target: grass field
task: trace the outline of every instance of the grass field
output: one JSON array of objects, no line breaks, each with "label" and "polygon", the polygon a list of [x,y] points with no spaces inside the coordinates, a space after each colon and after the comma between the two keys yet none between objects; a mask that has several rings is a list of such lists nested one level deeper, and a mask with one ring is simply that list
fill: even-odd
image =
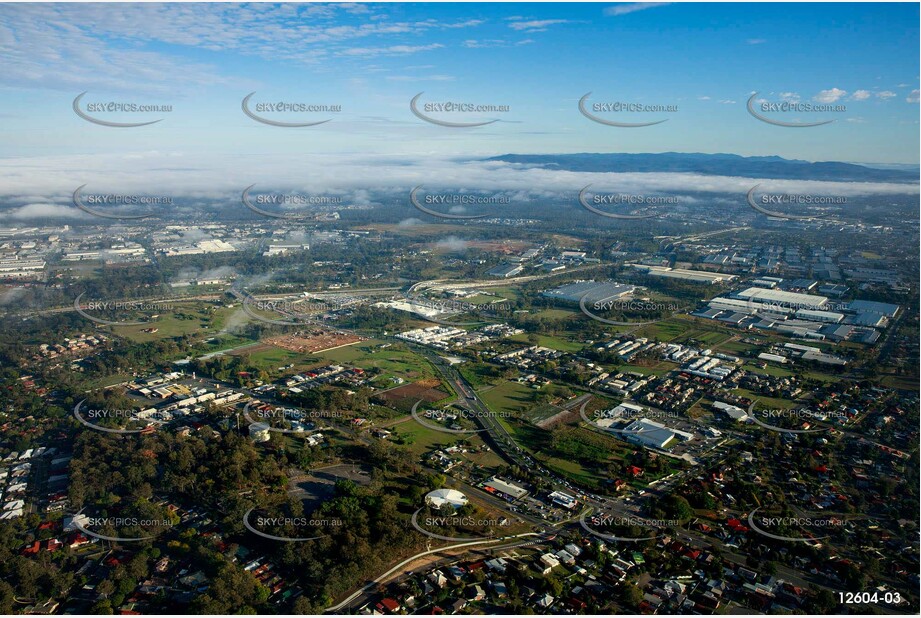
[{"label": "grass field", "polygon": [[533,313],[531,315],[538,318],[555,319],[564,319],[580,315],[580,313],[576,311],[555,308],[553,309],[547,309]]},{"label": "grass field", "polygon": [[[158,319],[139,325],[111,326],[112,332],[133,342],[140,343],[192,334],[212,335],[223,329],[228,317],[237,309],[231,309],[224,307],[217,307],[211,303],[201,302],[188,303],[177,303],[172,310],[161,312]],[[158,329],[155,333],[144,332],[145,329]],[[130,316],[117,319],[130,320]]]},{"label": "grass field", "polygon": [[[537,345],[565,352],[575,352],[580,350],[584,347],[584,343],[570,341],[564,338],[551,336],[538,335],[537,340]],[[507,341],[517,341],[527,345],[531,345],[528,340],[528,334],[520,334],[507,339]]]},{"label": "grass field", "polygon": [[416,380],[435,376],[435,371],[429,362],[422,357],[408,350],[391,347],[382,349],[378,346],[385,342],[373,339],[348,346],[315,354],[308,358],[316,363],[340,363],[353,365],[366,370],[373,368],[381,369],[382,375],[376,380],[380,382],[394,376],[408,380]]},{"label": "grass field", "polygon": [[477,393],[493,412],[505,412],[519,414],[535,406],[534,398],[536,391],[528,386],[514,382],[502,380],[494,386]]},{"label": "grass field", "polygon": [[446,447],[463,440],[467,435],[454,434],[442,432],[423,426],[411,418],[407,421],[391,426],[390,430],[395,432],[404,442],[403,446],[418,457],[436,447]]}]

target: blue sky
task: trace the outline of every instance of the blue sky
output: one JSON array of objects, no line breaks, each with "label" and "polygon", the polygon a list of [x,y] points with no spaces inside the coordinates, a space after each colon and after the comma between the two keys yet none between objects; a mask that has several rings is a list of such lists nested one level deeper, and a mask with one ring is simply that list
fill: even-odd
[{"label": "blue sky", "polygon": [[[81,161],[140,158],[162,167],[199,165],[210,169],[239,157],[292,160],[305,155],[455,157],[516,153],[599,152],[715,152],[874,163],[919,163],[918,4],[870,3],[720,3],[446,4],[170,4],[0,4],[0,98],[0,156],[21,164],[7,176],[23,194],[25,177],[37,170],[79,169]],[[409,100],[422,91],[425,102],[451,101],[510,106],[507,113],[450,117],[502,121],[478,128],[450,129],[421,121],[410,113]],[[71,109],[72,99],[85,90],[87,101],[172,105],[172,112],[142,116],[99,115],[112,120],[164,119],[154,126],[128,129],[103,128],[78,118]],[[247,118],[240,109],[241,98],[255,90],[254,101],[341,105],[341,113],[271,116],[287,120],[334,118],[322,126],[293,129],[272,128]],[[669,120],[646,128],[613,128],[593,122],[578,113],[578,100],[591,91],[591,101],[677,106],[677,112],[617,116],[628,121]],[[746,100],[755,91],[759,102],[790,101],[844,105],[846,112],[788,113],[775,117],[794,122],[835,119],[825,126],[790,129],[761,122],[746,112]]]}]

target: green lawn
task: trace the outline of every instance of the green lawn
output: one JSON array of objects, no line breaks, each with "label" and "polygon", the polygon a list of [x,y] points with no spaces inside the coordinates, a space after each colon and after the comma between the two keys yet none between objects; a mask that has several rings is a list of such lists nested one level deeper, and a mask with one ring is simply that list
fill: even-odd
[{"label": "green lawn", "polygon": [[492,411],[497,412],[522,413],[535,406],[534,398],[537,391],[529,386],[515,382],[502,380],[493,387],[486,389],[478,393]]},{"label": "green lawn", "polygon": [[[140,343],[192,334],[212,335],[223,328],[228,316],[239,309],[229,309],[225,307],[216,307],[209,303],[198,302],[194,303],[178,303],[170,310],[160,313],[158,319],[139,325],[111,326],[112,331],[117,335],[135,342]],[[157,333],[147,333],[142,331],[150,328],[157,329]],[[117,319],[130,320],[130,315]]]},{"label": "green lawn", "polygon": [[[584,348],[584,343],[570,341],[560,337],[537,335],[537,345],[565,352],[576,352]],[[507,341],[517,341],[529,345],[529,334],[520,334],[507,339]]]}]

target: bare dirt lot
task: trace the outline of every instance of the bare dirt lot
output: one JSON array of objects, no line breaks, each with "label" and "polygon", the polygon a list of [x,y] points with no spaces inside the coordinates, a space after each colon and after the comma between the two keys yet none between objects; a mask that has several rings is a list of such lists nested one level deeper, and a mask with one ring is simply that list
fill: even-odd
[{"label": "bare dirt lot", "polygon": [[440,388],[441,384],[439,380],[433,379],[428,379],[405,385],[377,394],[376,397],[385,405],[398,410],[408,412],[417,401],[421,400],[428,404],[448,397],[448,393]]},{"label": "bare dirt lot", "polygon": [[283,349],[300,353],[311,354],[363,341],[361,337],[355,335],[319,329],[309,331],[267,338],[265,342]]}]

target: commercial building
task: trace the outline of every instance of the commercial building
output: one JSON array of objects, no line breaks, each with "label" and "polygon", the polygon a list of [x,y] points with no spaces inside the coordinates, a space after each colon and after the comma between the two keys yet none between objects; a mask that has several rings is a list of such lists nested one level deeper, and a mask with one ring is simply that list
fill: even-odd
[{"label": "commercial building", "polygon": [[489,491],[502,494],[514,500],[520,499],[529,493],[527,490],[511,483],[505,481],[496,477],[495,477],[484,483],[484,487]]},{"label": "commercial building", "polygon": [[549,497],[553,503],[566,509],[571,510],[578,504],[576,498],[565,493],[557,491],[554,491]]},{"label": "commercial building", "polygon": [[523,266],[516,264],[502,264],[490,270],[487,274],[494,277],[505,278],[516,276],[523,271]]},{"label": "commercial building", "polygon": [[671,429],[662,424],[646,418],[642,418],[629,424],[623,431],[625,438],[629,441],[644,446],[655,448],[664,449],[671,442],[677,438],[688,440],[694,436],[689,433]]},{"label": "commercial building", "polygon": [[580,302],[584,297],[587,304],[595,304],[615,301],[631,294],[637,288],[633,286],[611,281],[597,282],[593,280],[585,280],[571,283],[549,290],[542,292],[542,296],[549,298],[564,300],[572,302]]},{"label": "commercial building", "polygon": [[677,279],[696,283],[709,284],[714,284],[734,281],[738,276],[728,274],[658,266],[637,264],[631,265],[637,269],[642,271],[651,276]]},{"label": "commercial building", "polygon": [[426,504],[436,509],[440,509],[447,505],[455,509],[459,509],[468,503],[468,498],[462,492],[452,489],[442,488],[444,489],[438,489],[428,493],[425,497]]},{"label": "commercial building", "polygon": [[782,307],[814,309],[823,309],[828,301],[827,297],[800,293],[754,287],[750,287],[735,294],[739,298],[746,301]]}]

